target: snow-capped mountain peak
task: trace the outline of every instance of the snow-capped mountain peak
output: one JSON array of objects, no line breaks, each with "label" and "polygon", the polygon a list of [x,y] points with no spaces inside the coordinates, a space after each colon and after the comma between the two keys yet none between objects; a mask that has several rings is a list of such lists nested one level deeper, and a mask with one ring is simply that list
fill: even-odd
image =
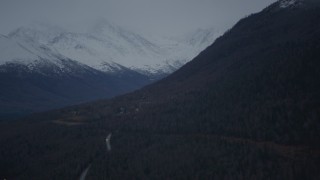
[{"label": "snow-capped mountain peak", "polygon": [[114,23],[109,21],[104,18],[99,18],[99,19],[95,21],[92,26],[88,28],[87,32],[88,34],[103,35],[107,35],[109,36],[119,32],[120,30],[121,32],[121,28],[119,27]]}]

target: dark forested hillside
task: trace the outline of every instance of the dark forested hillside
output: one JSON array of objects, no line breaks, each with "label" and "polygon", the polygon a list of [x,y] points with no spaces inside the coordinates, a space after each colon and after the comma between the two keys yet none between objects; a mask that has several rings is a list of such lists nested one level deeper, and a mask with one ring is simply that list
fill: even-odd
[{"label": "dark forested hillside", "polygon": [[6,120],[24,116],[31,113],[43,111],[81,103],[104,98],[109,98],[132,91],[152,82],[149,77],[126,68],[110,73],[106,73],[80,64],[74,61],[68,60],[63,60],[64,69],[55,65],[42,63],[44,64],[31,70],[26,66],[13,63],[8,63],[4,65],[0,65],[0,120]]},{"label": "dark forested hillside", "polygon": [[[213,44],[192,61],[170,76],[157,83],[132,93],[114,99],[80,105],[40,114],[36,114],[18,122],[1,123],[0,138],[0,178],[19,179],[44,179],[64,179],[77,178],[86,167],[90,166],[87,179],[271,179],[308,179],[315,180],[320,178],[320,93],[320,8],[306,3],[300,6],[280,8],[279,1],[259,13],[250,16],[240,21]],[[112,132],[111,144],[112,149],[109,153],[106,148],[105,137]]]}]

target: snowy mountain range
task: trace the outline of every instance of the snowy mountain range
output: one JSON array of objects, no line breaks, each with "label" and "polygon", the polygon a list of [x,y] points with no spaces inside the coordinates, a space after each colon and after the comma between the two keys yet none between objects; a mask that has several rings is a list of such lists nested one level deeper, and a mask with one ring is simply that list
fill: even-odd
[{"label": "snowy mountain range", "polygon": [[177,69],[190,60],[212,43],[221,33],[211,29],[201,30],[188,34],[181,38],[147,38],[127,30],[104,19],[100,19],[85,33],[80,33],[70,32],[58,27],[45,24],[34,24],[27,27],[23,27],[19,28],[5,36],[1,36],[0,49],[1,58],[0,59],[0,65],[13,62],[22,64],[31,67],[42,59],[47,60],[60,67],[59,59],[69,59],[98,70],[109,73],[114,72],[123,68],[128,68],[147,75],[162,74],[168,74]]},{"label": "snowy mountain range", "polygon": [[129,92],[151,83],[160,78],[174,71],[189,61],[213,42],[219,33],[210,29],[197,31],[177,38],[163,37],[144,37],[100,18],[85,32],[71,32],[59,27],[46,24],[35,24],[25,27],[18,28],[7,35],[0,35],[0,118],[16,117],[34,112],[42,111],[104,98],[108,98]]}]

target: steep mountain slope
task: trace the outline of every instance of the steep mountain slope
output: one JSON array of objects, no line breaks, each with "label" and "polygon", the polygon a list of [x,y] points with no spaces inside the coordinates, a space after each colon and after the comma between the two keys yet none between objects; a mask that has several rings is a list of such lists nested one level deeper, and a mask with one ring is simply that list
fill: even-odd
[{"label": "steep mountain slope", "polygon": [[[302,179],[319,179],[320,153],[320,120],[320,71],[320,24],[318,20],[320,16],[319,6],[310,5],[312,1],[304,0],[299,4],[282,7],[280,0],[261,12],[243,19],[210,46],[192,61],[173,74],[161,81],[130,94],[110,100],[91,103],[35,115],[22,121],[1,124],[0,143],[4,145],[0,153],[0,177],[27,179],[31,177],[65,179],[76,178],[90,164],[92,165],[88,174],[88,179]],[[111,131],[113,133],[111,141],[112,151],[106,153],[105,138]]]}]

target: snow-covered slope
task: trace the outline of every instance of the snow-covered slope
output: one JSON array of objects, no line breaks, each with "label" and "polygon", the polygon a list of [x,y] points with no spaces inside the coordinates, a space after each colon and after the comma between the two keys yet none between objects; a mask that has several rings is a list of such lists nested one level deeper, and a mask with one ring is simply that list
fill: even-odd
[{"label": "snow-covered slope", "polygon": [[[147,38],[120,27],[103,19],[99,19],[86,33],[79,33],[69,32],[59,27],[43,24],[37,24],[27,27],[22,27],[10,33],[6,39],[14,42],[19,45],[21,45],[31,53],[24,54],[27,60],[30,64],[30,59],[45,59],[54,60],[56,56],[66,59],[70,59],[98,70],[106,72],[113,72],[124,68],[128,68],[146,74],[167,74],[172,72],[196,56],[200,52],[213,42],[216,37],[220,35],[219,31],[207,30],[199,30],[179,38]],[[20,58],[7,58],[0,62],[10,61]],[[1,46],[0,54],[3,54],[3,49]]]},{"label": "snow-covered slope", "polygon": [[280,0],[277,2],[277,6],[281,9],[290,8],[312,8],[312,9],[320,6],[320,1],[318,0]]},{"label": "snow-covered slope", "polygon": [[280,3],[280,7],[282,8],[286,8],[292,6],[299,5],[297,4],[301,3],[301,0],[280,0],[279,3]]},{"label": "snow-covered slope", "polygon": [[158,39],[158,44],[165,49],[166,55],[166,60],[165,64],[173,69],[170,69],[173,71],[180,67],[192,59],[196,56],[207,47],[213,43],[216,38],[222,34],[220,31],[213,29],[198,29],[197,31],[190,33],[184,35],[180,37],[175,37]]},{"label": "snow-covered slope", "polygon": [[[73,63],[77,63],[76,61],[72,61],[57,52],[53,52],[51,49],[44,45],[39,44],[39,43],[32,40],[26,41],[18,41],[14,39],[7,36],[0,35],[0,63],[1,71],[6,71],[6,65],[14,64],[26,68],[30,71],[44,72],[42,68],[46,68],[50,66],[55,66],[56,72],[63,71],[68,71],[66,60],[68,60]],[[78,64],[81,66],[86,66],[82,64]]]},{"label": "snow-covered slope", "polygon": [[0,60],[0,64],[3,64],[10,61],[12,62],[25,63],[29,63],[34,61],[35,60],[39,59],[37,56],[27,49],[22,46],[22,45],[7,37],[2,35],[0,35],[0,47],[1,53]]}]

